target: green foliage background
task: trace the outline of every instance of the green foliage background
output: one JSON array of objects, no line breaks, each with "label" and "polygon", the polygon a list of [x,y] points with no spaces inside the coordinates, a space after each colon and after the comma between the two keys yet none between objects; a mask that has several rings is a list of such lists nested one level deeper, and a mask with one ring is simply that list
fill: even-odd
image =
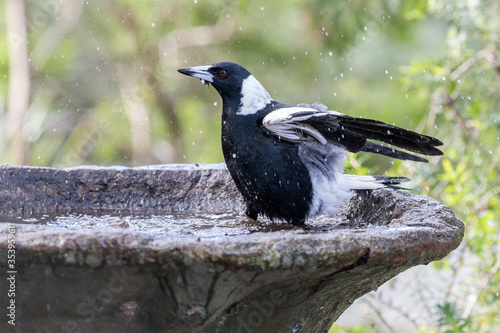
[{"label": "green foliage background", "polygon": [[[438,137],[444,142],[444,157],[431,159],[428,166],[365,155],[348,156],[347,172],[396,174],[413,177],[414,192],[432,196],[450,207],[466,224],[466,236],[462,246],[447,259],[433,265],[440,272],[449,272],[444,297],[436,301],[420,297],[433,316],[425,318],[409,311],[403,315],[408,321],[407,331],[464,332],[500,332],[500,277],[499,206],[500,38],[500,1],[424,0],[401,2],[387,0],[334,2],[321,0],[297,1],[233,1],[213,0],[170,1],[92,0],[84,2],[69,0],[6,0],[0,5],[0,83],[0,163],[62,167],[86,164],[131,166],[164,163],[210,163],[223,161],[220,145],[220,118],[221,102],[216,92],[178,74],[176,68],[225,61],[238,62],[251,71],[267,88],[276,100],[291,104],[319,101],[334,109],[351,115],[374,118]],[[374,298],[364,297],[369,312],[353,327],[334,325],[331,332],[379,332],[396,330],[383,314],[388,304]],[[22,15],[14,10],[16,4],[23,4]]]}]

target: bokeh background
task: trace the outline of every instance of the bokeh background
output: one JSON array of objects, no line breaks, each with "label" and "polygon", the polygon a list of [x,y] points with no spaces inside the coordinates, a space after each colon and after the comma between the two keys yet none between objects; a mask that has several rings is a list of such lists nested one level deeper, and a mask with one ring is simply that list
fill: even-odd
[{"label": "bokeh background", "polygon": [[500,0],[420,0],[403,2],[391,0],[309,1],[191,0],[187,1],[77,0],[5,0],[0,3],[0,164],[66,167],[86,164],[131,166],[168,163],[210,163],[223,161],[220,145],[221,99],[214,90],[176,72],[176,68],[225,61],[238,62],[251,71],[278,101],[290,104],[320,102],[349,115],[374,118],[438,137],[444,142],[444,157],[431,159],[429,164],[396,161],[367,154],[348,155],[345,172],[410,176],[414,193],[432,196],[450,207],[466,223],[466,236],[460,248],[440,262],[412,269],[357,301],[332,328],[330,332],[500,332],[500,236],[499,227],[500,165]]}]

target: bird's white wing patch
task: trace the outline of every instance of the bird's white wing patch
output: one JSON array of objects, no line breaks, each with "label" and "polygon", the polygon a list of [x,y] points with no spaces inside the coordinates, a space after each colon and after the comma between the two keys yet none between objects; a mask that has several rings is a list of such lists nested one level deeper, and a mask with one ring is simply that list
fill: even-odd
[{"label": "bird's white wing patch", "polygon": [[328,142],[320,132],[310,125],[302,122],[313,117],[320,117],[330,115],[342,115],[341,113],[334,111],[319,111],[313,108],[301,107],[290,107],[279,109],[268,114],[263,120],[263,126],[275,135],[286,141],[299,142],[305,139],[305,134],[323,144]]}]

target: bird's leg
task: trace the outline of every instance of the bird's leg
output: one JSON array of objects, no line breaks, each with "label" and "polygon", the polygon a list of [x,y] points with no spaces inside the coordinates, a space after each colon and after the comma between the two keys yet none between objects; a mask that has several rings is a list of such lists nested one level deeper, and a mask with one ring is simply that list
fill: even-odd
[{"label": "bird's leg", "polygon": [[304,218],[294,218],[293,220],[292,218],[291,224],[295,226],[303,226],[305,222],[306,219]]},{"label": "bird's leg", "polygon": [[258,216],[258,212],[257,211],[253,206],[249,204],[246,209],[245,214],[250,218],[254,220],[257,220]]}]

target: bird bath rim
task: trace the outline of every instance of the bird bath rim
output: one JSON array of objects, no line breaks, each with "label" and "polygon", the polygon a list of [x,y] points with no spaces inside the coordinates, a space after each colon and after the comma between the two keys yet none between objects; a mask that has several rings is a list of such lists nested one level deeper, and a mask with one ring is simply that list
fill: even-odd
[{"label": "bird bath rim", "polygon": [[[371,257],[378,257],[377,253],[393,250],[402,253],[410,260],[407,252],[415,248],[415,234],[420,241],[417,248],[435,250],[443,239],[448,239],[447,234],[463,234],[463,225],[457,221],[450,210],[433,199],[390,189],[382,189],[371,192],[361,192],[349,201],[339,216],[326,215],[310,220],[305,228],[294,227],[284,222],[264,222],[267,227],[273,227],[274,231],[257,231],[249,234],[209,237],[194,235],[156,235],[126,230],[108,229],[99,230],[65,229],[49,226],[17,225],[27,238],[25,246],[32,247],[45,242],[44,246],[67,246],[59,240],[52,242],[50,234],[67,234],[67,239],[94,240],[98,243],[114,238],[125,240],[122,245],[131,247],[138,242],[147,245],[148,250],[155,252],[175,251],[181,248],[191,256],[206,259],[222,260],[232,264],[256,265],[260,267],[268,265],[276,267],[282,265],[299,265],[306,264],[303,259],[293,260],[306,253],[308,257],[308,265],[322,265],[334,262],[340,253],[360,253],[360,257],[369,252]],[[204,180],[210,191],[206,204],[216,203],[212,191],[229,192],[228,196],[219,199],[233,202],[233,213],[242,211],[243,204],[229,177],[224,163],[216,164],[180,164],[136,167],[132,168],[117,166],[108,167],[82,166],[60,169],[49,168],[0,166],[1,185],[8,187],[7,169],[29,174],[36,179],[36,173],[67,177],[59,182],[80,182],[79,176],[85,173],[88,180],[94,182],[87,187],[94,192],[97,184],[126,177],[126,173],[141,173],[140,184],[151,173],[156,174],[155,181],[163,178],[164,173],[188,175],[182,181],[197,179],[187,190],[181,189],[184,195],[194,194],[194,201],[204,193],[197,188]],[[99,191],[109,191],[111,196],[116,195],[109,187],[103,186]],[[159,197],[144,190],[138,195]],[[200,210],[196,205],[188,205],[191,209],[186,212]],[[59,200],[58,204],[67,210],[69,206]],[[217,210],[222,213],[227,205],[222,204]],[[169,192],[165,196],[168,200],[176,196]],[[53,192],[48,194],[48,199],[57,199]],[[35,197],[28,198],[25,193],[20,193],[33,202],[37,201]],[[132,186],[125,195],[130,195],[135,190]],[[34,239],[28,239],[31,233],[38,235]],[[70,241],[68,249],[78,243]],[[101,264],[114,264],[104,259]],[[102,179],[94,175],[105,173]],[[102,194],[92,194],[94,199]],[[65,198],[71,203],[74,198]],[[239,217],[240,221],[245,221],[245,217]],[[74,195],[81,199],[81,193]],[[165,204],[159,208],[165,210]],[[452,247],[459,245],[455,241]]]}]

